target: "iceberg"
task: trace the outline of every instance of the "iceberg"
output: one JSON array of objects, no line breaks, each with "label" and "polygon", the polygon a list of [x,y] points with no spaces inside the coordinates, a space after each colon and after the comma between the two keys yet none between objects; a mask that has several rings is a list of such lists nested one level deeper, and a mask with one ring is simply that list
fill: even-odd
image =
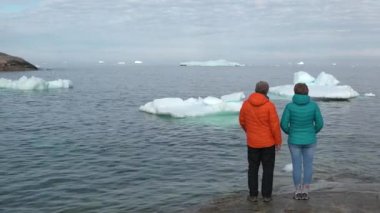
[{"label": "iceberg", "polygon": [[135,62],[134,60],[134,64],[142,64],[144,62],[140,61],[136,60]]},{"label": "iceberg", "polygon": [[373,93],[371,92],[369,93],[365,93],[364,96],[369,97],[373,97],[377,96]]},{"label": "iceberg", "polygon": [[292,97],[294,94],[294,85],[297,83],[304,83],[308,85],[309,89],[309,96],[314,99],[331,100],[347,100],[359,96],[359,93],[349,86],[347,85],[337,85],[340,83],[333,75],[323,72],[320,73],[317,78],[315,78],[306,72],[302,71],[294,73],[294,80],[292,85],[285,85],[272,87],[269,89],[269,93],[275,95],[287,97]]},{"label": "iceberg", "polygon": [[305,62],[301,61],[296,64],[298,65],[304,65],[304,63]]},{"label": "iceberg", "polygon": [[219,60],[199,61],[194,61],[184,62],[180,63],[180,66],[244,66],[246,65],[235,62],[231,62],[223,59],[219,59]]},{"label": "iceberg", "polygon": [[220,113],[238,113],[242,105],[245,96],[243,92],[234,93],[222,96],[219,98],[210,96],[203,98],[189,98],[185,100],[180,98],[172,97],[156,99],[143,105],[139,107],[139,110],[145,112],[153,114],[162,115],[166,115],[178,118],[191,117],[202,116]]},{"label": "iceberg", "polygon": [[71,80],[67,80],[61,79],[50,81],[46,81],[40,78],[35,77],[33,76],[29,78],[25,76],[22,76],[21,78],[17,80],[13,80],[2,78],[0,78],[0,89],[4,89],[25,90],[46,90],[51,89],[68,88],[72,88],[73,84]]}]

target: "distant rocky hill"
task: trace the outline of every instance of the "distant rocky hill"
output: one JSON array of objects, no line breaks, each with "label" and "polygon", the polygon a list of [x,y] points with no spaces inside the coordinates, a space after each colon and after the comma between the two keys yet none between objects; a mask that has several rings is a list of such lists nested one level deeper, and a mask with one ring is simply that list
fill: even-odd
[{"label": "distant rocky hill", "polygon": [[38,70],[38,68],[37,67],[21,58],[13,56],[0,52],[0,71],[23,71],[34,70]]}]

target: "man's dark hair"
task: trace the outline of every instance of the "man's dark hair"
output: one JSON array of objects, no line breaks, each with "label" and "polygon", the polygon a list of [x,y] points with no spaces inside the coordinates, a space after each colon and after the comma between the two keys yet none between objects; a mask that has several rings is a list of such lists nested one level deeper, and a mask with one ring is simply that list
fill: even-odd
[{"label": "man's dark hair", "polygon": [[297,83],[294,87],[294,93],[297,94],[304,95],[308,95],[309,90],[306,84],[304,83]]},{"label": "man's dark hair", "polygon": [[256,85],[255,90],[255,92],[260,93],[264,95],[267,95],[269,88],[269,84],[267,82],[263,81],[259,81]]}]

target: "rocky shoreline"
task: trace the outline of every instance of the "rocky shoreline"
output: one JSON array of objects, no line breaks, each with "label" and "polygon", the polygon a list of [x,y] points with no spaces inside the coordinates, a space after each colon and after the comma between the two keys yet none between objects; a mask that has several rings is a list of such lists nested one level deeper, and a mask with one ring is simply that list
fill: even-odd
[{"label": "rocky shoreline", "polygon": [[317,190],[311,192],[311,198],[308,200],[296,200],[292,199],[292,193],[273,194],[273,201],[267,203],[262,200],[260,196],[258,202],[251,202],[247,200],[248,191],[237,192],[217,198],[193,208],[185,212],[200,213],[227,213],[234,212],[238,213],[261,212],[312,212],[356,212],[378,212],[380,208],[380,185],[375,183],[376,184],[353,184],[353,186],[347,184],[331,186],[333,188],[328,188]]},{"label": "rocky shoreline", "polygon": [[19,57],[13,56],[0,52],[0,71],[25,71],[38,70],[38,68],[32,64],[23,59]]}]

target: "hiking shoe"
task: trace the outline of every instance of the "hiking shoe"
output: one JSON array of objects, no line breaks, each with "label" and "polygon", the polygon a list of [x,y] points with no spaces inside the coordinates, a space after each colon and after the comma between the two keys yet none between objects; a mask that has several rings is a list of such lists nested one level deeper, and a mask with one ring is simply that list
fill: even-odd
[{"label": "hiking shoe", "polygon": [[263,200],[265,202],[269,202],[273,199],[270,197],[264,197]]},{"label": "hiking shoe", "polygon": [[304,193],[295,192],[293,198],[293,199],[297,200],[301,200],[302,198],[302,194]]},{"label": "hiking shoe", "polygon": [[301,194],[301,199],[304,200],[308,200],[309,198],[308,193],[305,193],[305,192]]},{"label": "hiking shoe", "polygon": [[247,196],[247,200],[251,202],[257,202],[258,200],[257,196]]}]

